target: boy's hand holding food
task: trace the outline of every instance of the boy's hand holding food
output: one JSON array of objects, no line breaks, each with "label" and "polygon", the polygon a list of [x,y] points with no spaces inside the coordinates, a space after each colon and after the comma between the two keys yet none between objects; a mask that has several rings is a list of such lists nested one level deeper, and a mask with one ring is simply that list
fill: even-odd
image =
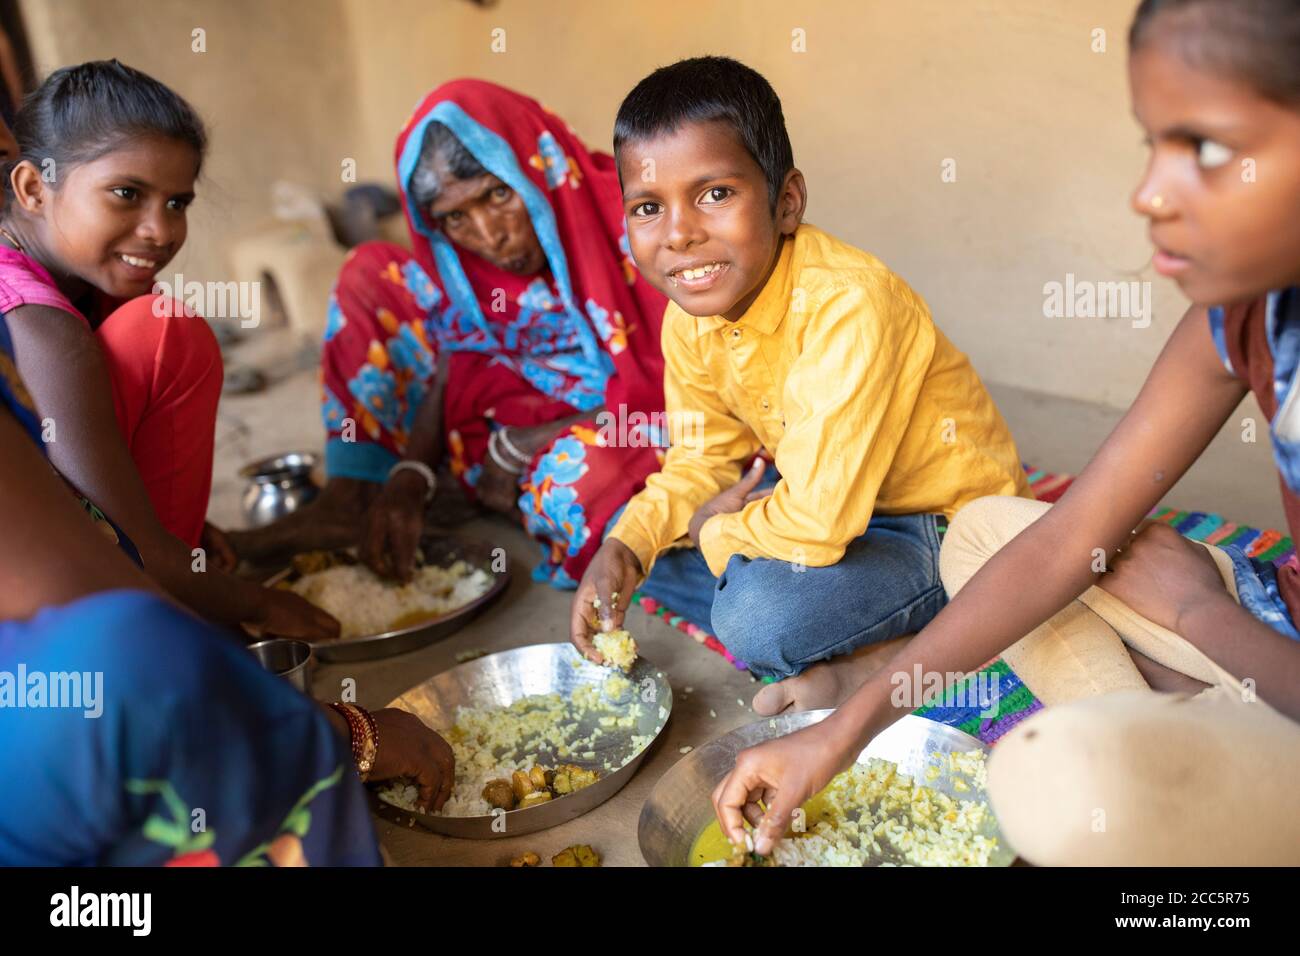
[{"label": "boy's hand holding food", "polygon": [[584,574],[573,599],[571,618],[571,640],[584,657],[596,664],[606,663],[591,641],[597,630],[607,632],[621,628],[631,597],[643,575],[641,563],[634,552],[619,540],[611,537],[600,546]]}]

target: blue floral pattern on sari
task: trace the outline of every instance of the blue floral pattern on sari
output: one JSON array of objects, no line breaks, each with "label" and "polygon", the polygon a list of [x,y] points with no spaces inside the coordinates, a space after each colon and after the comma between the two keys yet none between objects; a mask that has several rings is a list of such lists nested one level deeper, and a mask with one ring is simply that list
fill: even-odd
[{"label": "blue floral pattern on sari", "polygon": [[323,341],[328,342],[334,338],[347,322],[338,302],[336,295],[332,292],[330,296],[327,311],[327,319],[323,337]]},{"label": "blue floral pattern on sari", "polygon": [[563,556],[571,557],[578,554],[590,538],[591,532],[584,507],[573,485],[587,473],[586,445],[578,438],[571,435],[557,439],[546,454],[542,455],[532,473],[528,488],[518,501],[528,529],[534,536],[560,544],[558,549],[543,547],[543,560],[533,572],[533,579],[564,588],[576,587],[564,570],[555,551],[560,550]]},{"label": "blue floral pattern on sari", "polygon": [[442,294],[423,269],[415,259],[409,259],[402,265],[401,270],[406,288],[410,291],[418,306],[423,309],[432,313],[442,298]]},{"label": "blue floral pattern on sari", "polygon": [[547,356],[565,352],[577,354],[581,344],[581,337],[570,316],[545,280],[538,278],[529,284],[517,299],[520,311],[514,320],[505,326],[501,334],[501,344],[507,351],[538,356]]},{"label": "blue floral pattern on sari", "polygon": [[368,362],[361,366],[356,377],[348,385],[353,394],[379,423],[390,429],[396,428],[401,413],[397,393],[398,385],[393,374],[380,369]]},{"label": "blue floral pattern on sari", "polygon": [[518,363],[517,368],[520,373],[533,387],[547,395],[554,395],[564,382],[564,378],[561,374],[542,363],[531,359],[526,358]]},{"label": "blue floral pattern on sari", "polygon": [[323,422],[327,431],[338,431],[342,429],[344,422],[347,417],[347,408],[327,387],[322,386],[322,400],[321,409]]},{"label": "blue floral pattern on sari", "polygon": [[427,381],[417,378],[411,380],[407,385],[405,398],[406,410],[402,418],[401,428],[407,435],[411,433],[421,406],[428,392]]},{"label": "blue floral pattern on sari", "polygon": [[535,313],[553,311],[563,307],[552,291],[548,283],[544,279],[537,277],[531,282],[519,296],[517,300],[520,307]]},{"label": "blue floral pattern on sari", "polygon": [[586,525],[585,510],[579,500],[575,489],[566,485],[554,485],[542,495],[543,515],[557,528],[565,532],[568,540],[567,556],[577,555],[589,537],[590,531]]},{"label": "blue floral pattern on sari", "polygon": [[585,445],[575,437],[566,437],[555,440],[549,452],[542,456],[534,475],[534,480],[540,483],[541,479],[548,477],[557,484],[573,484],[587,471]]},{"label": "blue floral pattern on sari", "polygon": [[564,185],[570,178],[571,173],[569,159],[550,131],[543,131],[539,136],[536,163],[541,169],[548,187],[554,189]]},{"label": "blue floral pattern on sari", "polygon": [[[393,368],[412,374],[417,379],[431,379],[435,371],[435,358],[430,350],[415,334],[411,325],[405,324],[400,327],[397,335],[387,341],[387,352]],[[408,397],[408,403],[414,406],[419,403]],[[411,390],[408,386],[408,396]]]}]

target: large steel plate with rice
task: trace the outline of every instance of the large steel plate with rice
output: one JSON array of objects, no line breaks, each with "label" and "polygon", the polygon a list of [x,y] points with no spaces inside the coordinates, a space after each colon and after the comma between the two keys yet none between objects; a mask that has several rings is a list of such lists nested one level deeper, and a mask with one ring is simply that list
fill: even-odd
[{"label": "large steel plate with rice", "polygon": [[[672,689],[663,671],[641,657],[626,674],[587,662],[569,642],[526,646],[469,661],[434,676],[396,698],[388,706],[409,711],[451,740],[453,727],[467,712],[492,733],[502,734],[508,720],[528,721],[527,713],[539,714],[539,723],[556,707],[556,694],[576,725],[567,739],[596,738],[578,749],[562,754],[552,739],[533,746],[532,730],[523,737],[526,753],[493,753],[478,766],[463,766],[460,758],[456,767],[458,807],[449,803],[439,815],[414,812],[377,800],[377,812],[383,817],[408,826],[412,820],[431,831],[453,837],[480,839],[519,835],[550,828],[576,818],[609,799],[628,782],[663,729],[672,711]],[[568,763],[600,774],[593,784],[534,806],[456,816],[445,815],[447,810],[473,810],[473,801],[489,778],[510,778],[505,767],[533,762],[548,768]],[[600,704],[582,713],[581,703],[589,699]],[[514,760],[521,756],[532,756],[536,761]]]},{"label": "large steel plate with rice", "polygon": [[[700,864],[691,857],[697,841],[715,819],[710,796],[717,785],[734,766],[738,752],[822,721],[834,711],[828,709],[787,714],[750,723],[699,747],[677,762],[657,783],[643,807],[638,825],[638,840],[643,857],[649,865],[681,867]],[[965,759],[961,756],[989,750],[980,740],[956,729],[916,715],[907,715],[876,736],[856,759],[859,765],[876,758],[896,764],[898,772],[910,776],[915,782],[955,800],[979,802],[986,810],[978,833],[998,842],[988,857],[989,866],[1008,866],[1016,856],[1001,834],[983,791],[971,788],[950,766]],[[899,865],[896,856],[887,845],[883,853],[868,851],[862,865]]]},{"label": "large steel plate with rice", "polygon": [[[446,568],[462,562],[471,569],[480,570],[491,578],[487,590],[463,604],[437,616],[424,616],[403,626],[379,625],[373,632],[331,641],[314,642],[312,646],[317,658],[326,663],[362,661],[380,659],[421,648],[451,635],[463,627],[501,597],[510,582],[507,569],[493,570],[494,549],[486,543],[453,536],[423,538],[420,547],[422,568]],[[357,563],[355,552],[350,549],[315,553],[297,558],[293,564],[263,582],[270,587],[290,587],[299,582],[309,571],[299,558],[310,557],[326,567]]]}]

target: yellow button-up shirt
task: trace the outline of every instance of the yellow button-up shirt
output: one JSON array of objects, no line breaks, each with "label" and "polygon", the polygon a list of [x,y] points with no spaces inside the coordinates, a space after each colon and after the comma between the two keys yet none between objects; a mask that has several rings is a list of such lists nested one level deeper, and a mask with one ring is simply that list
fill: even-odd
[{"label": "yellow button-up shirt", "polygon": [[635,552],[647,574],[657,554],[684,536],[696,508],[738,480],[745,463],[763,448],[773,457],[781,477],[772,494],[733,513],[713,516],[700,528],[699,546],[713,574],[720,575],[732,555],[773,558],[813,567],[836,564],[851,541],[863,534],[873,513],[953,513],[982,495],[1031,495],[1010,431],[967,358],[936,328],[924,300],[876,258],[804,223],[784,244],[777,265],[755,302],[738,321],[691,315],[670,302],[662,324],[666,405],[673,443],[662,468],[630,502],[611,533]]}]

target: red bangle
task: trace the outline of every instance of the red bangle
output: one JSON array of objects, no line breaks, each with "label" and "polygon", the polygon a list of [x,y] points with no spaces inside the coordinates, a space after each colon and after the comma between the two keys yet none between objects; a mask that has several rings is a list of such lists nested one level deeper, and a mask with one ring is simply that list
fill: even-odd
[{"label": "red bangle", "polygon": [[343,717],[348,724],[353,759],[360,777],[364,781],[372,770],[378,750],[379,741],[377,725],[372,714],[359,706],[352,704],[333,702],[328,705]]},{"label": "red bangle", "polygon": [[[367,728],[367,732],[371,746],[371,753],[370,762],[372,766],[374,761],[377,756],[379,745],[379,734],[377,724],[372,713],[365,709],[354,705],[356,710],[366,724]],[[367,774],[371,768],[367,767]]]}]

